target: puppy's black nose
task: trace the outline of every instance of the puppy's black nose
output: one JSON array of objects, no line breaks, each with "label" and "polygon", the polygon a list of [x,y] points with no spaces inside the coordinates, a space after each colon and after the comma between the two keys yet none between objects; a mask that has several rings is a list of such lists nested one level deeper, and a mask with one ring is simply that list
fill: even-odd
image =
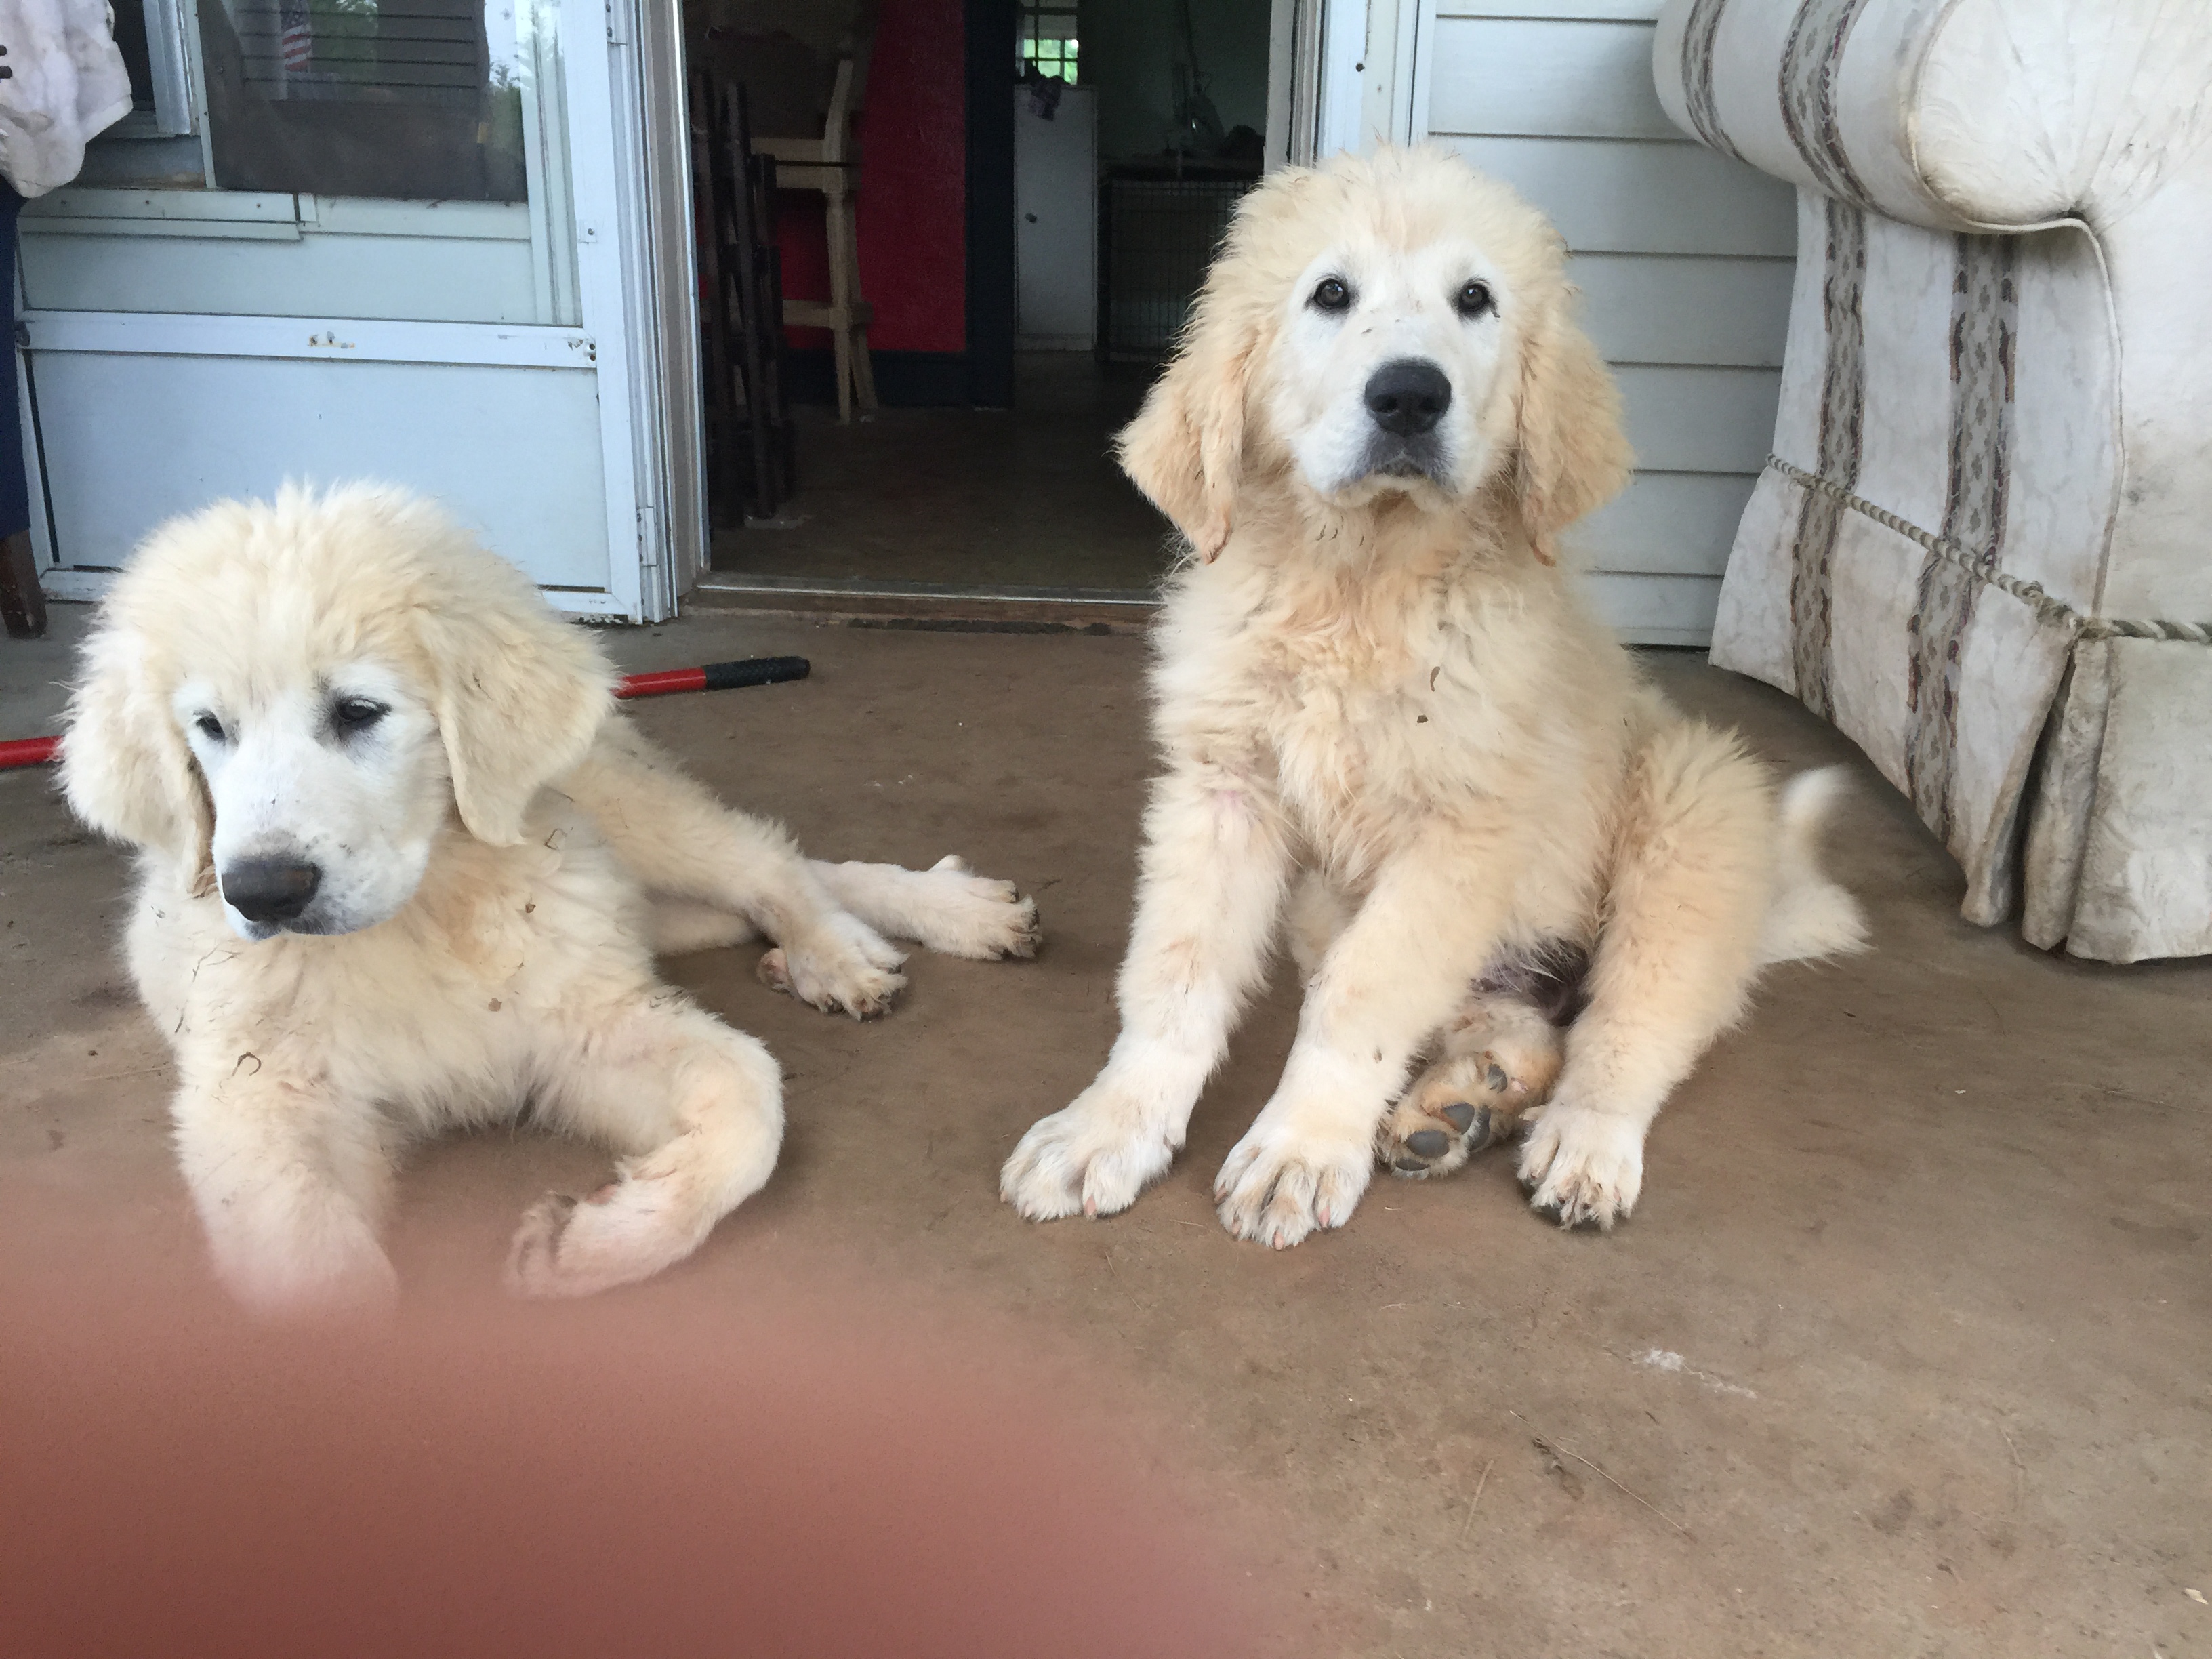
[{"label": "puppy's black nose", "polygon": [[1365,386],[1364,401],[1377,425],[1384,431],[1401,437],[1425,434],[1434,428],[1450,404],[1452,394],[1449,380],[1435,363],[1425,360],[1403,359],[1386,362],[1375,372]]},{"label": "puppy's black nose", "polygon": [[250,859],[233,862],[221,874],[221,890],[226,902],[252,922],[277,925],[297,918],[312,901],[319,885],[320,870],[313,864],[275,859]]}]

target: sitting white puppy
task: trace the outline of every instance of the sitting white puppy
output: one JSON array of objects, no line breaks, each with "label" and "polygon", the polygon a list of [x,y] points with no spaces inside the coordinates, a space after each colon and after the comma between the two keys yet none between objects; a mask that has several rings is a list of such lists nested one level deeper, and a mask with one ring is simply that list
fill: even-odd
[{"label": "sitting white puppy", "polygon": [[1558,559],[1559,534],[1623,487],[1631,459],[1607,368],[1577,325],[1562,240],[1524,202],[1443,150],[1388,150],[1278,173],[1243,198],[1173,360],[1119,441],[1127,473],[1185,534],[1194,556],[1171,579],[1158,632],[1154,728],[1164,757],[1146,820],[1136,917],[1119,985],[1123,1030],[1095,1083],[1024,1136],[1002,1171],[1003,1196],[1031,1218],[1116,1213],[1166,1169],[1284,924],[1308,982],[1296,1041],[1276,1090],[1223,1168],[1214,1189],[1223,1224],[1239,1237],[1287,1247],[1353,1214],[1377,1159],[1409,1177],[1445,1174],[1528,1123],[1519,1165],[1535,1206],[1567,1223],[1610,1226],[1638,1201],[1648,1127],[1714,1037],[1741,1017],[1762,968],[1859,947],[1858,907],[1819,866],[1818,839],[1833,777],[1778,784],[1735,737],[1682,715],[1650,687]]},{"label": "sitting white puppy", "polygon": [[657,978],[653,955],[770,938],[762,976],[823,1009],[879,1014],[903,984],[890,934],[969,958],[1032,954],[1035,905],[949,859],[931,871],[807,862],[781,829],[726,809],[616,714],[613,672],[589,633],[559,618],[523,576],[426,503],[394,490],[354,485],[320,496],[289,488],[274,504],[228,502],[158,530],[112,587],[88,646],[64,744],[64,789],[88,824],[143,850],[127,953],[141,995],[175,1048],[177,1148],[223,1281],[246,1303],[269,1308],[390,1298],[396,1280],[377,1237],[402,1147],[440,1130],[517,1119],[597,1139],[621,1154],[615,1179],[584,1201],[552,1194],[526,1213],[507,1265],[509,1287],[528,1296],[576,1296],[645,1277],[684,1258],[771,1173],[782,1133],[780,1073],[766,1050]]}]

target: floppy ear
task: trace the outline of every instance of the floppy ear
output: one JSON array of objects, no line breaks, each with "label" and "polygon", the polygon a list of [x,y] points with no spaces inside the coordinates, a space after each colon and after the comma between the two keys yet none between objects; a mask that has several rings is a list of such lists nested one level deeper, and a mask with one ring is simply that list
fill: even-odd
[{"label": "floppy ear", "polygon": [[453,605],[424,615],[418,627],[434,679],[434,704],[460,818],[473,837],[494,846],[519,844],[527,809],[539,789],[581,762],[611,709],[612,669],[582,628],[563,620],[532,590],[507,592],[526,580],[514,572],[513,582],[477,588]]},{"label": "floppy ear", "polygon": [[1547,308],[1525,343],[1517,417],[1516,485],[1521,512],[1534,551],[1547,564],[1554,560],[1549,544],[1557,532],[1609,500],[1626,483],[1634,459],[1621,428],[1620,393],[1598,351],[1571,318],[1574,290],[1564,287],[1558,300]]},{"label": "floppy ear", "polygon": [[207,891],[213,878],[211,851],[214,813],[205,785],[162,691],[148,672],[143,642],[125,630],[104,625],[86,642],[79,683],[66,716],[62,746],[61,784],[72,810],[88,826],[110,838],[166,854],[187,869],[195,894]]},{"label": "floppy ear", "polygon": [[1211,282],[1179,352],[1148,394],[1138,416],[1116,439],[1119,456],[1125,472],[1188,538],[1204,561],[1212,562],[1229,538],[1243,463],[1247,381],[1258,345],[1256,328],[1241,326],[1221,314],[1218,290]]}]

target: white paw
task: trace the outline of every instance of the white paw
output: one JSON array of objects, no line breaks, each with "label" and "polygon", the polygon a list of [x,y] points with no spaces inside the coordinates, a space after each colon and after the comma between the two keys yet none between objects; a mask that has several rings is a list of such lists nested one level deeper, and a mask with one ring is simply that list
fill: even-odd
[{"label": "white paw", "polygon": [[924,932],[920,942],[938,953],[977,960],[1033,957],[1041,940],[1036,902],[1022,896],[1012,883],[972,873],[963,859],[949,855],[921,875],[927,886],[928,915],[921,919]]},{"label": "white paw", "polygon": [[1641,1191],[1644,1127],[1632,1120],[1583,1107],[1554,1103],[1534,1119],[1521,1153],[1519,1176],[1534,1208],[1554,1214],[1564,1228],[1593,1222],[1605,1231],[1630,1213]]},{"label": "white paw", "polygon": [[697,1242],[672,1225],[675,1196],[665,1180],[619,1179],[611,1182],[584,1200],[550,1193],[526,1211],[511,1243],[503,1276],[507,1289],[516,1296],[540,1299],[568,1298],[586,1296],[650,1276],[689,1255]]},{"label": "white paw", "polygon": [[1295,1245],[1316,1230],[1341,1227],[1357,1207],[1375,1166],[1371,1140],[1347,1139],[1273,1128],[1258,1122],[1231,1152],[1214,1185],[1218,1212],[1225,1228],[1237,1237],[1282,1249]]},{"label": "white paw", "polygon": [[1000,1196],[1026,1218],[1047,1221],[1081,1213],[1095,1218],[1127,1210],[1146,1186],[1165,1172],[1181,1143],[1162,1128],[1160,1118],[1113,1091],[1095,1085],[1066,1109],[1040,1120],[1024,1136],[1001,1170]]},{"label": "white paw", "polygon": [[560,1243],[578,1200],[564,1194],[548,1194],[526,1211],[511,1243],[502,1279],[508,1291],[516,1296],[546,1298],[581,1293],[568,1289],[560,1265]]},{"label": "white paw", "polygon": [[790,940],[764,954],[758,967],[759,977],[769,986],[826,1012],[844,1012],[860,1020],[884,1015],[907,981],[898,971],[905,955],[855,917],[837,912],[818,930],[804,938]]}]

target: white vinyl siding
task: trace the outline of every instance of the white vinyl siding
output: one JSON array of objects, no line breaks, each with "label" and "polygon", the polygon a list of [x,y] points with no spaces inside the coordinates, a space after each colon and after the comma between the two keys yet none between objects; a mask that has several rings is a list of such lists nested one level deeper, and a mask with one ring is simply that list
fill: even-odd
[{"label": "white vinyl siding", "polygon": [[[1602,612],[1632,641],[1698,646],[1708,643],[1721,575],[1740,514],[1770,447],[1794,271],[1796,203],[1790,187],[1697,145],[1667,122],[1654,92],[1650,52],[1659,0],[1438,0],[1418,21],[1412,135],[1450,143],[1477,166],[1511,184],[1556,223],[1569,243],[1586,327],[1615,369],[1640,466],[1629,490],[1577,531]],[[1413,21],[1410,0],[1398,26]]]}]

